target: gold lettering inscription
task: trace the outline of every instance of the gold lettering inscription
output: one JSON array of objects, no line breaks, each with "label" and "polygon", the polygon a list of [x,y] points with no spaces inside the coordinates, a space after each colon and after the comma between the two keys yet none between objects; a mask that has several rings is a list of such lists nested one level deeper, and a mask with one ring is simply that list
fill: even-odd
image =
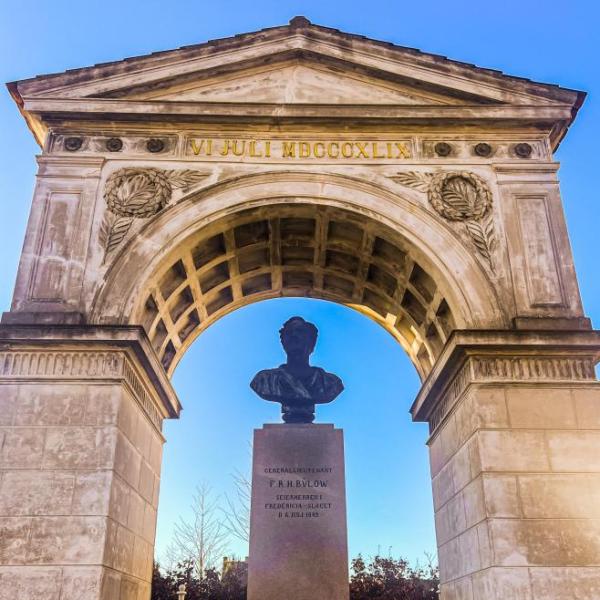
[{"label": "gold lettering inscription", "polygon": [[356,156],[358,158],[369,158],[366,148],[366,143],[364,143],[356,142],[357,152],[358,152]]},{"label": "gold lettering inscription", "polygon": [[309,143],[307,142],[300,142],[299,147],[299,157],[302,158],[309,158],[311,153],[311,147]]},{"label": "gold lettering inscription", "polygon": [[256,140],[251,140],[249,146],[249,155],[252,157],[261,157],[263,156],[261,152],[257,152],[256,148],[257,142]]},{"label": "gold lettering inscription", "polygon": [[[233,140],[233,154],[237,156],[242,156],[244,153],[246,142],[245,141]],[[239,149],[238,147],[238,143],[240,144]]]},{"label": "gold lettering inscription", "polygon": [[220,152],[221,156],[225,156],[229,154],[230,144],[230,140],[225,140],[224,143],[223,147]]},{"label": "gold lettering inscription", "polygon": [[406,147],[403,143],[396,142],[396,147],[398,151],[398,155],[397,158],[403,157],[404,158],[410,158],[410,153]]},{"label": "gold lettering inscription", "polygon": [[304,140],[269,140],[234,138],[223,139],[217,138],[199,138],[189,140],[188,153],[198,157],[209,157],[213,155],[213,149],[218,156],[230,159],[247,157],[253,159],[268,159],[272,158],[295,159],[349,159],[361,161],[370,160],[395,160],[412,158],[409,144],[401,141],[325,140],[308,141]]},{"label": "gold lettering inscription", "polygon": [[200,141],[199,145],[196,140],[192,140],[191,143],[192,150],[194,154],[195,155],[199,155],[202,150],[203,144],[204,146],[204,140],[200,140]]},{"label": "gold lettering inscription", "polygon": [[372,154],[373,158],[377,158],[377,159],[381,158],[385,158],[385,154],[379,154],[378,150],[378,146],[377,142],[373,142],[372,145]]},{"label": "gold lettering inscription", "polygon": [[316,142],[313,147],[313,153],[316,159],[317,158],[323,158],[325,154],[325,147],[323,143],[321,142]]},{"label": "gold lettering inscription", "polygon": [[342,156],[345,158],[351,158],[353,155],[353,144],[349,142],[346,142],[342,144],[341,149]]},{"label": "gold lettering inscription", "polygon": [[294,142],[283,142],[282,155],[284,158],[288,157],[295,158],[295,153],[296,143]]}]

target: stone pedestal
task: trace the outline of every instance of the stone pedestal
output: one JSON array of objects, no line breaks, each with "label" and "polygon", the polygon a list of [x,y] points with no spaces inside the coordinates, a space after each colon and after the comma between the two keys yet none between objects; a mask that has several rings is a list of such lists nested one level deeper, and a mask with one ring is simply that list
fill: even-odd
[{"label": "stone pedestal", "polygon": [[343,432],[328,424],[274,424],[255,431],[254,440],[248,593],[248,600],[281,600],[288,597],[297,600],[347,600],[349,592],[343,437]]}]

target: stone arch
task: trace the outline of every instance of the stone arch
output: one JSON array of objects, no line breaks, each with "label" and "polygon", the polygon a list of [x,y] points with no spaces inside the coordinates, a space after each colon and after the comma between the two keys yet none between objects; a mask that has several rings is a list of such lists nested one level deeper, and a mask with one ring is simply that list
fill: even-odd
[{"label": "stone arch", "polygon": [[[599,389],[594,368],[600,354],[600,338],[583,312],[562,208],[554,154],[583,101],[584,93],[519,78],[326,28],[297,17],[290,24],[171,51],[15,82],[8,87],[43,151],[11,310],[3,315],[0,330],[0,546],[0,587],[18,590],[23,600],[56,596],[85,585],[91,600],[149,598],[164,419],[178,416],[181,408],[168,376],[196,334],[227,311],[259,298],[288,294],[311,295],[349,304],[381,323],[402,343],[425,381],[411,409],[413,420],[427,421],[442,597],[466,600],[597,598],[600,529],[597,508],[592,501],[600,485]],[[150,220],[126,213],[106,263],[106,176],[120,168],[190,172],[200,189],[181,198],[185,176],[163,198],[173,203]],[[443,190],[446,173],[482,182],[495,197],[484,213],[474,210],[479,193],[454,194],[453,212],[426,204]],[[149,202],[144,218],[163,205]]]},{"label": "stone arch", "polygon": [[123,250],[109,270],[93,306],[92,321],[143,324],[166,370],[171,374],[180,358],[200,332],[226,313],[254,301],[282,296],[308,296],[347,304],[378,322],[403,345],[422,379],[428,374],[452,330],[485,326],[502,327],[506,322],[487,276],[458,238],[429,209],[406,196],[401,196],[379,186],[336,174],[278,172],[235,178],[188,196],[153,220]]}]

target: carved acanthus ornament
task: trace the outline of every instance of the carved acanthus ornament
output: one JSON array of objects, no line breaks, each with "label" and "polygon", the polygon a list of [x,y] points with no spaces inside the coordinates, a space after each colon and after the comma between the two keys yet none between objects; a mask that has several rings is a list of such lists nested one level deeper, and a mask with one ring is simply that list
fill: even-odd
[{"label": "carved acanthus ornament", "polygon": [[120,245],[129,231],[135,219],[148,219],[154,216],[164,209],[171,201],[174,188],[185,189],[197,183],[209,175],[205,172],[185,169],[179,170],[167,170],[152,168],[123,168],[111,174],[106,181],[104,195],[108,210],[105,215],[100,234],[100,241],[105,250],[105,260],[107,255]]},{"label": "carved acanthus ornament", "polygon": [[486,262],[492,272],[494,271],[493,251],[497,243],[492,212],[492,195],[483,179],[472,173],[466,172],[441,172],[437,173],[417,172],[404,172],[390,177],[398,183],[418,190],[427,193],[429,202],[435,211],[448,221],[463,222],[467,232],[477,251]]}]

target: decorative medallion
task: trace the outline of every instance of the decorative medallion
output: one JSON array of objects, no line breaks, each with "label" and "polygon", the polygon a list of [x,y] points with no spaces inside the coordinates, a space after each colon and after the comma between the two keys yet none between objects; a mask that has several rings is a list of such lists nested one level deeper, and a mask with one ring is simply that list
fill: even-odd
[{"label": "decorative medallion", "polygon": [[486,262],[492,272],[494,271],[493,252],[497,241],[495,233],[492,211],[492,195],[483,179],[473,173],[465,172],[440,172],[436,173],[418,172],[406,172],[395,175],[391,178],[398,183],[427,193],[429,202],[436,212],[446,220],[454,222],[463,222],[469,236],[477,251]]},{"label": "decorative medallion", "polygon": [[148,140],[146,146],[148,151],[152,153],[158,153],[164,150],[165,144],[163,140],[156,138],[152,138]]},{"label": "decorative medallion", "polygon": [[434,145],[434,150],[437,155],[441,157],[446,157],[450,155],[452,151],[452,146],[445,142],[439,142]]},{"label": "decorative medallion", "polygon": [[79,137],[66,137],[64,140],[64,147],[67,151],[74,152],[79,150],[82,146],[83,142],[83,138]]},{"label": "decorative medallion", "polygon": [[106,148],[109,152],[117,152],[121,151],[123,147],[123,143],[121,139],[119,138],[114,137],[108,139],[105,144]]},{"label": "decorative medallion", "polygon": [[173,189],[178,188],[185,189],[207,177],[209,173],[191,170],[165,170],[153,168],[123,168],[111,174],[106,181],[104,195],[108,210],[105,215],[100,234],[101,242],[105,249],[105,257],[123,241],[135,219],[148,219],[156,215],[168,205],[171,200]]},{"label": "decorative medallion", "polygon": [[489,157],[492,153],[492,148],[490,144],[481,142],[483,143],[479,143],[474,146],[474,151],[477,156],[484,157]]},{"label": "decorative medallion", "polygon": [[527,143],[519,143],[514,146],[514,151],[516,155],[520,158],[529,158],[532,153],[532,146]]}]

